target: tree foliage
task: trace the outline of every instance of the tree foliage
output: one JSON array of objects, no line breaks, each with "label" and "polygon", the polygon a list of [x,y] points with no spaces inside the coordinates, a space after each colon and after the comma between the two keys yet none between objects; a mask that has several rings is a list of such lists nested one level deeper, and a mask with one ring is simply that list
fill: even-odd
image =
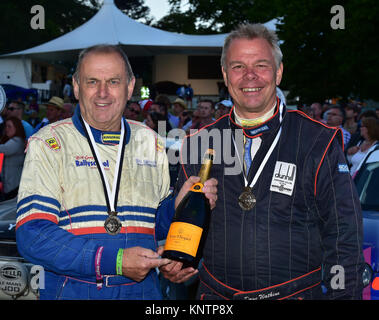
[{"label": "tree foliage", "polygon": [[[345,12],[345,29],[334,30],[330,24],[332,17],[331,8],[337,2],[328,0],[211,0],[168,0],[171,6],[170,13],[153,26],[169,31],[196,34],[227,33],[242,22],[266,22],[279,16],[281,22],[277,27],[284,58],[284,74],[281,88],[290,90],[291,96],[299,96],[305,103],[337,96],[379,99],[376,76],[379,70],[378,47],[378,25],[379,7],[376,0],[359,0],[339,1]],[[103,0],[1,0],[0,5],[2,16],[0,32],[0,54],[26,49],[47,42],[80,26],[94,15],[99,9]],[[152,23],[148,9],[143,0],[114,0],[117,7],[134,19],[144,20],[147,25]],[[33,16],[30,12],[31,7],[38,4],[45,8],[45,29],[32,30],[30,23]]]},{"label": "tree foliage", "polygon": [[375,0],[353,0],[342,2],[345,15],[345,29],[332,29],[330,20],[336,15],[330,12],[333,5],[329,0],[292,0],[287,2],[283,1],[283,13],[282,23],[278,28],[279,37],[283,42],[281,46],[284,56],[284,75],[283,84],[290,92],[292,96],[300,96],[303,101],[308,103],[338,96],[346,99],[350,96],[357,98],[379,98],[379,93],[375,76],[379,70],[379,63],[377,57],[378,18],[379,10]]},{"label": "tree foliage", "polygon": [[196,22],[196,18],[188,13],[184,13],[176,11],[171,11],[170,13],[162,18],[152,26],[167,31],[188,34],[199,34],[203,33],[199,30],[196,30],[195,24]]},{"label": "tree foliage", "polygon": [[[13,1],[10,0],[6,1],[0,1],[0,10],[2,17],[0,32],[0,53],[6,53],[26,49],[44,43],[72,30],[84,23],[96,13],[96,9],[83,4],[84,1],[74,0],[57,0],[53,1],[45,0],[34,1],[28,0],[21,0]],[[42,6],[45,11],[45,29],[39,29],[35,30],[31,27],[30,22],[33,16],[30,9],[37,4]]]},{"label": "tree foliage", "polygon": [[202,34],[223,33],[228,32],[241,23],[249,21],[260,22],[266,22],[277,16],[277,6],[272,4],[278,0],[267,1],[263,0],[190,0],[186,1],[185,11],[183,9],[183,0],[168,0],[171,7],[169,14],[161,19],[155,26],[167,30],[185,33],[198,34]]},{"label": "tree foliage", "polygon": [[[158,21],[157,26],[170,31],[198,34],[209,33],[220,33],[229,32],[240,23],[247,22],[266,22],[274,18],[280,18],[281,24],[276,27],[281,42],[281,46],[284,56],[284,75],[281,87],[290,90],[290,96],[298,96],[305,102],[311,102],[339,96],[345,98],[350,97],[379,99],[376,76],[379,71],[378,47],[379,19],[379,7],[376,0],[353,0],[336,2],[327,0],[187,0],[183,11],[184,0],[169,0],[171,7],[169,15]],[[336,4],[342,5],[345,13],[345,29],[334,30],[331,26],[331,20],[335,14],[331,13],[331,8]]]},{"label": "tree foliage", "polygon": [[135,20],[144,19],[146,24],[150,24],[152,20],[152,19],[148,17],[150,12],[150,9],[144,4],[144,0],[115,0],[114,2],[117,7],[131,18]]},{"label": "tree foliage", "polygon": [[[53,0],[2,0],[0,3],[1,20],[0,37],[0,54],[12,52],[27,49],[51,40],[71,31],[78,27],[95,15],[100,8],[103,0]],[[146,24],[152,21],[148,19],[149,8],[144,5],[144,0],[115,0],[115,5],[126,14],[135,19],[145,18]],[[45,14],[45,29],[32,29],[30,22],[33,16],[30,9],[35,5],[40,5],[44,8]]]}]

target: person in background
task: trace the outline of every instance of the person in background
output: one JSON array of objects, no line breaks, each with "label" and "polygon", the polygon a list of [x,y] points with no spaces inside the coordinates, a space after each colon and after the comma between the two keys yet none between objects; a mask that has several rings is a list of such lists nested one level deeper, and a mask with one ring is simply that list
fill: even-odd
[{"label": "person in background", "polygon": [[61,112],[60,119],[64,119],[71,118],[73,116],[74,110],[74,105],[71,103],[64,103]]},{"label": "person in background", "polygon": [[142,111],[142,115],[144,119],[145,119],[149,111],[152,104],[153,104],[153,100],[149,99],[146,99],[139,101],[139,104]]},{"label": "person in background", "polygon": [[169,116],[169,119],[172,127],[174,128],[178,128],[180,120],[179,117],[182,112],[187,109],[187,106],[184,100],[180,98],[176,98],[172,104],[173,113],[172,116]]},{"label": "person in background", "polygon": [[166,122],[166,120],[165,116],[158,112],[154,111],[148,113],[146,119],[145,124],[153,130],[162,136],[165,137],[167,133],[166,131],[164,132],[159,132],[158,128],[159,129],[160,128],[159,124],[160,120],[162,123],[165,122]]},{"label": "person in background", "polygon": [[326,123],[326,121],[322,118],[323,112],[322,105],[318,102],[313,102],[310,107],[311,111],[311,117],[316,120],[322,123]]},{"label": "person in background", "polygon": [[165,104],[165,105],[168,111],[171,107],[171,102],[168,96],[163,94],[158,94],[160,95],[157,95],[154,101],[157,102]]},{"label": "person in background", "polygon": [[165,132],[157,132],[163,136],[167,136],[168,133],[173,129],[173,125],[170,120],[169,117],[168,108],[167,110],[167,105],[161,102],[154,101],[151,107],[150,111],[159,113],[163,116],[163,120],[159,119],[159,121],[163,121],[160,126],[163,130]]},{"label": "person in background", "polygon": [[168,120],[170,124],[171,128],[176,128],[178,125],[178,121],[177,117],[170,112],[171,106],[171,102],[169,98],[166,95],[160,94],[155,98],[155,102],[162,104],[164,104],[167,115]]},{"label": "person in background", "polygon": [[351,136],[358,130],[358,126],[357,119],[359,112],[359,110],[357,106],[353,104],[350,103],[345,106],[345,113],[346,117],[345,122],[343,126],[343,128],[349,132]]},{"label": "person in background", "polygon": [[195,109],[192,113],[191,117],[191,121],[187,124],[186,128],[186,133],[189,134],[191,130],[198,130],[197,128],[199,127],[202,119],[200,115],[200,111],[199,109]]},{"label": "person in background", "polygon": [[325,102],[322,107],[322,120],[324,121],[319,121],[325,124],[327,123],[327,117],[329,110],[329,108],[333,105],[328,102]]},{"label": "person in background", "polygon": [[163,113],[162,111],[161,113],[161,107],[159,103],[153,101],[149,109],[149,112],[156,112],[164,114]]},{"label": "person in background", "polygon": [[200,122],[194,123],[191,127],[191,129],[200,129],[214,122],[214,105],[213,101],[209,100],[200,100],[197,106],[198,113],[200,118]]},{"label": "person in background", "polygon": [[140,121],[141,108],[138,102],[134,101],[129,101],[126,106],[124,112],[124,116],[127,120],[128,119],[136,121]]},{"label": "person in background", "polygon": [[7,117],[15,117],[19,119],[22,123],[25,132],[26,138],[27,139],[34,133],[34,129],[32,125],[25,120],[23,120],[25,105],[24,103],[17,100],[15,100],[10,102],[7,108]]},{"label": "person in background", "polygon": [[353,177],[360,163],[372,147],[378,144],[379,138],[379,120],[372,117],[364,118],[360,127],[360,132],[363,139],[359,141],[357,145],[350,147],[347,151],[347,159],[350,166],[350,173]]},{"label": "person in background", "polygon": [[341,107],[337,105],[331,105],[328,111],[326,124],[329,126],[340,128],[343,134],[343,138],[344,146],[347,146],[350,140],[351,136],[350,132],[344,129],[343,126],[345,122],[346,117],[345,114],[345,110]]},{"label": "person in background", "polygon": [[1,200],[6,200],[11,199],[17,196],[20,181],[23,168],[25,154],[24,153],[26,141],[26,137],[23,125],[19,118],[12,116],[6,118],[4,134],[0,140],[0,153],[4,154],[3,165],[1,169],[1,174],[2,188]]},{"label": "person in background", "polygon": [[61,98],[56,96],[53,96],[46,104],[46,116],[34,129],[34,133],[38,132],[39,130],[48,124],[51,124],[59,120],[61,120],[62,113],[64,110],[63,106],[65,101]]},{"label": "person in background", "polygon": [[184,110],[179,116],[179,123],[177,128],[180,129],[184,130],[186,132],[191,128],[192,124],[192,115],[191,117],[192,112],[187,110]]},{"label": "person in background", "polygon": [[8,100],[5,104],[5,106],[2,111],[0,115],[0,138],[3,134],[5,125],[5,120],[7,116],[8,111],[8,106],[10,102]]},{"label": "person in background", "polygon": [[41,121],[39,117],[37,112],[34,110],[30,110],[29,112],[29,116],[27,121],[31,124],[34,129]]},{"label": "person in background", "polygon": [[231,109],[233,106],[233,102],[229,100],[224,100],[220,102],[218,102],[215,106],[215,119],[218,119],[223,116],[230,113]]},{"label": "person in background", "polygon": [[351,147],[356,146],[361,143],[364,139],[361,135],[360,126],[361,126],[364,119],[367,118],[371,118],[378,119],[377,115],[376,114],[373,110],[366,110],[359,114],[358,118],[357,127],[358,127],[355,133],[352,135],[348,145],[346,146],[345,147],[345,153],[347,153],[347,150]]},{"label": "person in background", "polygon": [[63,97],[64,102],[69,103],[71,102],[72,92],[72,88],[70,79],[67,78],[65,79],[64,80],[63,95],[64,99]]},{"label": "person in background", "polygon": [[39,111],[39,105],[37,101],[36,97],[32,96],[31,99],[31,101],[29,105],[29,111],[35,111],[38,115]]}]

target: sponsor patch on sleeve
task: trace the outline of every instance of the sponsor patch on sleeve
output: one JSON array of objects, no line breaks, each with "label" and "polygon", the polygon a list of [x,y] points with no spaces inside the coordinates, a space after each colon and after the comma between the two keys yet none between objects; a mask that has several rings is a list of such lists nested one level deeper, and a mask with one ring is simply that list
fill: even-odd
[{"label": "sponsor patch on sleeve", "polygon": [[341,173],[349,173],[349,169],[347,164],[338,164],[338,172]]},{"label": "sponsor patch on sleeve", "polygon": [[45,140],[51,149],[56,150],[60,149],[60,147],[58,143],[54,137],[50,138],[49,138]]}]

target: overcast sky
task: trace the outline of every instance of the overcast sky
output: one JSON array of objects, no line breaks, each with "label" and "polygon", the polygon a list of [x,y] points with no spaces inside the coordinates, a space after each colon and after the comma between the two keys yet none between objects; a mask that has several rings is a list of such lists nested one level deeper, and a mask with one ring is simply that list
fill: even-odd
[{"label": "overcast sky", "polygon": [[156,21],[157,21],[162,17],[167,14],[169,10],[169,6],[167,0],[145,0],[145,4],[150,8],[150,15],[154,17]]}]

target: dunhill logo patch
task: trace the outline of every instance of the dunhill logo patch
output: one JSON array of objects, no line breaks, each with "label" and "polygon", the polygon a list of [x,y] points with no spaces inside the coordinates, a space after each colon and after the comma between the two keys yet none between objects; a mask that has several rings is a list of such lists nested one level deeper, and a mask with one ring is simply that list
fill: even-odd
[{"label": "dunhill logo patch", "polygon": [[290,196],[292,196],[296,178],[296,165],[291,163],[281,162],[283,161],[277,161],[275,167],[270,187],[270,191],[278,192]]}]

